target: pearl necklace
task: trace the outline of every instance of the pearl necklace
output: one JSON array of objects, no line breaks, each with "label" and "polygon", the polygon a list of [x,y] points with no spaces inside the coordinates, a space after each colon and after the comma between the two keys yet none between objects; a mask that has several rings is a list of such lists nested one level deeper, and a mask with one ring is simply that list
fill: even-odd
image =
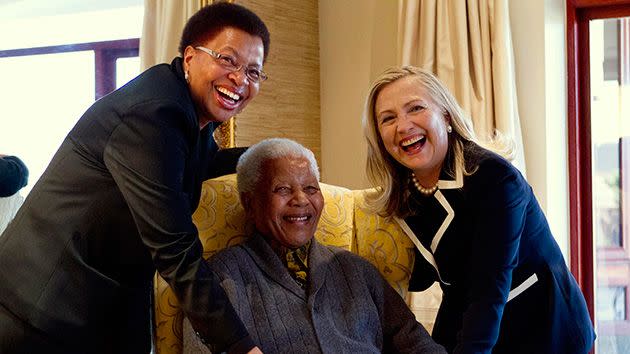
[{"label": "pearl necklace", "polygon": [[416,188],[422,195],[426,196],[430,196],[434,194],[437,191],[438,187],[437,182],[434,186],[427,188],[423,187],[418,181],[413,173],[411,173],[411,178],[413,183]]}]

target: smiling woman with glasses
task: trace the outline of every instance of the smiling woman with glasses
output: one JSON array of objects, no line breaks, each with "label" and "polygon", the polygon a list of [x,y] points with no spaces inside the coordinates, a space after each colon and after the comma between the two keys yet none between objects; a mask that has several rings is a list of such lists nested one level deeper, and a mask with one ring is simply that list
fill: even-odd
[{"label": "smiling woman with glasses", "polygon": [[181,55],[168,64],[155,65],[124,86],[94,103],[71,130],[46,170],[3,235],[0,245],[0,353],[148,353],[151,349],[151,302],[152,280],[156,270],[168,282],[199,337],[214,352],[260,352],[239,319],[216,278],[202,258],[202,248],[191,216],[200,199],[201,183],[221,167],[213,159],[218,149],[212,137],[213,130],[246,107],[259,91],[260,83],[268,77],[262,70],[269,48],[268,28],[257,15],[242,6],[221,2],[203,8],[190,18],[183,31],[179,48]]}]

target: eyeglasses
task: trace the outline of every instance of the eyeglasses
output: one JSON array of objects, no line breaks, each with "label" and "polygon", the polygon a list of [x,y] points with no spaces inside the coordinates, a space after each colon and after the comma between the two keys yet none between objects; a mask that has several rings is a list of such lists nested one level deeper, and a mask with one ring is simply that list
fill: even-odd
[{"label": "eyeglasses", "polygon": [[243,69],[246,76],[252,82],[257,83],[265,81],[268,77],[266,73],[262,70],[252,66],[239,65],[234,57],[224,54],[218,53],[202,46],[198,46],[194,48],[210,55],[221,66],[227,70],[233,72],[237,72]]}]

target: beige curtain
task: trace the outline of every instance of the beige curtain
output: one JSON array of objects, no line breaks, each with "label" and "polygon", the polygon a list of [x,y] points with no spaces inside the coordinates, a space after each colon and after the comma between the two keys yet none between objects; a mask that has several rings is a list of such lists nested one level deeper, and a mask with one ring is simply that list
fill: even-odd
[{"label": "beige curtain", "polygon": [[518,111],[515,85],[514,62],[510,29],[508,0],[399,0],[399,63],[403,65],[414,65],[432,71],[444,82],[455,96],[465,111],[471,115],[475,131],[480,139],[489,140],[496,130],[515,142],[515,156],[513,163],[525,174],[524,153]]},{"label": "beige curtain", "polygon": [[202,0],[144,0],[144,18],[142,36],[140,43],[140,51],[141,71],[160,63],[170,63],[174,57],[179,56],[178,49],[181,34],[184,26],[188,18],[202,7]]}]

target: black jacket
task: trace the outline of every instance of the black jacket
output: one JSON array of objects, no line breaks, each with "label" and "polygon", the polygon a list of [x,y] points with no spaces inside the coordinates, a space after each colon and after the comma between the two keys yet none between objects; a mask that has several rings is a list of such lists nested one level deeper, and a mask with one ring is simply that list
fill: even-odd
[{"label": "black jacket", "polygon": [[27,185],[29,172],[27,167],[25,165],[18,157],[12,156],[7,156],[3,157],[0,157],[0,197],[8,197],[18,192],[22,188]]},{"label": "black jacket", "polygon": [[232,344],[251,341],[214,275],[202,258],[202,247],[191,217],[198,204],[202,183],[212,166],[208,165],[217,148],[211,136],[214,127],[210,125],[200,131],[197,117],[181,67],[181,59],[176,58],[171,65],[161,64],[148,70],[123,87],[98,101],[88,109],[68,135],[0,241],[0,303],[20,318],[56,341],[77,352],[130,353],[148,353],[150,346],[150,322],[152,278],[156,269],[170,284],[201,337],[221,350]]},{"label": "black jacket", "polygon": [[593,328],[583,295],[570,272],[530,186],[516,168],[500,157],[473,144],[467,144],[466,161],[478,163],[478,171],[468,176],[458,172],[455,181],[444,175],[438,183],[439,189],[433,197],[423,197],[413,190],[410,204],[416,215],[399,220],[416,244],[416,259],[410,285],[412,291],[424,290],[435,281],[440,282],[443,298],[432,333],[435,340],[453,353],[587,353],[594,341]]}]

